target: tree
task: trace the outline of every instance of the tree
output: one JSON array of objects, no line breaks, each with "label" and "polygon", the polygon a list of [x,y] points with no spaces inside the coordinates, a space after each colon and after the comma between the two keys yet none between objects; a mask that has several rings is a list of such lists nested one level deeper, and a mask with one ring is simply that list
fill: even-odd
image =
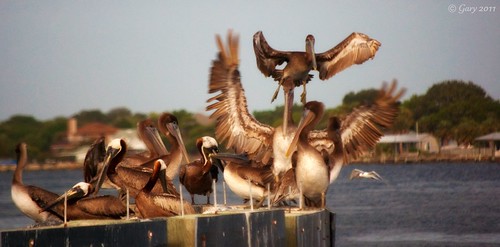
[{"label": "tree", "polygon": [[429,88],[425,95],[418,96],[414,95],[404,105],[413,112],[414,120],[419,122],[422,130],[433,134],[438,137],[443,141],[450,139],[454,139],[460,144],[468,145],[473,141],[475,137],[486,134],[494,130],[499,130],[498,123],[500,119],[500,102],[494,100],[479,86],[471,82],[457,81],[445,81],[435,84]]},{"label": "tree", "polygon": [[107,123],[108,119],[106,115],[99,110],[95,109],[96,110],[83,110],[73,116],[78,120],[79,125],[83,125],[87,123],[94,122]]}]

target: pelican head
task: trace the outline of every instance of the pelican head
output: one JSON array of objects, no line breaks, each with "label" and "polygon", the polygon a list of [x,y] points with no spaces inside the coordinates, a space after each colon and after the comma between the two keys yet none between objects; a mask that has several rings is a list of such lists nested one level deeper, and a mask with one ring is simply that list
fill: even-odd
[{"label": "pelican head", "polygon": [[208,164],[208,162],[210,162],[220,169],[222,171],[224,171],[224,166],[220,160],[211,156],[219,153],[218,144],[216,140],[212,137],[208,136],[200,137],[197,141],[197,145],[203,157],[204,161],[204,166]]},{"label": "pelican head", "polygon": [[167,184],[167,178],[166,171],[167,167],[165,162],[161,159],[157,159],[155,162],[154,166],[154,170],[153,172],[154,174],[155,170],[160,170],[155,172],[159,172],[159,177],[162,188],[164,192],[166,192],[168,191]]},{"label": "pelican head", "polygon": [[316,60],[314,47],[315,43],[315,39],[313,35],[309,34],[306,38],[306,53],[310,55],[312,60],[311,59],[312,64],[312,68],[313,70],[317,70],[317,64]]},{"label": "pelican head", "polygon": [[42,209],[39,211],[41,212],[45,211],[51,208],[61,202],[66,198],[67,201],[74,199],[82,198],[87,196],[94,191],[94,187],[90,184],[85,182],[79,182],[70,189],[63,194],[52,202],[47,205]]},{"label": "pelican head", "polygon": [[175,139],[179,145],[181,151],[185,158],[187,163],[189,163],[190,162],[187,153],[180,130],[177,119],[174,115],[167,113],[165,113],[160,116],[159,123],[163,124],[165,125],[160,127],[165,127],[170,135],[172,135]]},{"label": "pelican head", "polygon": [[126,144],[124,140],[122,139],[113,139],[107,146],[104,160],[102,169],[96,184],[94,194],[97,194],[101,187],[108,170],[109,167],[111,162],[114,169],[117,164],[122,160],[125,154],[126,150]]}]

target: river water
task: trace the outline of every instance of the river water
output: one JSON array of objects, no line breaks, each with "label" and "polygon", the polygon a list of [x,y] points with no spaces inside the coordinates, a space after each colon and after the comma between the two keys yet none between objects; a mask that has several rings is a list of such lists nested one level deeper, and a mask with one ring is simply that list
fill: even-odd
[{"label": "river water", "polygon": [[[448,164],[433,164],[383,165],[350,165],[343,168],[338,179],[330,186],[327,197],[327,207],[336,214],[336,246],[500,246],[500,164],[488,163]],[[24,183],[38,186],[57,193],[63,192],[82,179],[82,172],[78,170],[62,170],[58,171],[24,171]],[[10,185],[13,172],[2,172],[0,176],[0,230],[10,229],[32,225],[32,221],[17,210],[10,197]],[[385,182],[370,180],[348,180],[349,174],[355,168],[367,171],[375,170],[385,178]],[[228,191],[228,203],[242,203],[235,195]],[[197,203],[204,203],[206,198],[198,195],[195,199]],[[221,202],[223,197],[220,184],[217,199]]]}]

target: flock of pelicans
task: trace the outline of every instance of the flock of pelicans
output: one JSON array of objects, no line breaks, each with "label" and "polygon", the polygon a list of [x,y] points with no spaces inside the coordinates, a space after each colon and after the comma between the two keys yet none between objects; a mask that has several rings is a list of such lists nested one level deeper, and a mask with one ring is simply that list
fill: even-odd
[{"label": "flock of pelicans", "polygon": [[[389,86],[384,84],[376,100],[371,104],[358,107],[345,117],[330,116],[325,130],[314,130],[324,113],[324,105],[317,101],[306,101],[306,84],[312,77],[310,70],[318,70],[320,80],[325,80],[354,64],[359,64],[374,57],[381,43],[361,33],[353,33],[335,47],[323,53],[314,53],[314,36],[307,35],[305,52],[285,52],[271,48],[260,31],[254,35],[253,42],[258,68],[266,77],[270,76],[279,83],[273,101],[281,87],[284,92],[285,105],[283,122],[280,126],[274,127],[259,122],[249,113],[239,72],[238,37],[229,30],[226,44],[217,36],[218,55],[212,64],[209,82],[209,93],[216,95],[208,99],[207,111],[213,111],[210,117],[216,121],[215,137],[233,153],[220,153],[216,139],[206,136],[195,140],[201,159],[189,161],[176,117],[168,113],[162,114],[156,123],[149,119],[139,122],[136,130],[148,149],[145,153],[127,153],[127,143],[122,139],[115,139],[106,144],[104,138],[96,140],[87,153],[84,163],[84,181],[78,183],[61,196],[39,187],[22,184],[22,172],[28,161],[27,145],[22,143],[17,146],[18,163],[12,181],[12,198],[17,207],[38,224],[59,224],[67,220],[90,219],[119,219],[131,213],[142,219],[196,213],[193,207],[195,194],[207,196],[207,204],[218,174],[222,172],[225,183],[236,195],[256,206],[261,206],[267,198],[269,206],[287,206],[297,203],[300,210],[306,207],[326,207],[325,195],[330,184],[336,180],[342,167],[351,159],[372,148],[383,134],[383,129],[391,126],[398,112],[398,101],[405,91],[396,89],[396,81]],[[295,87],[305,87],[301,98],[304,105],[303,115],[299,123],[295,125],[291,112]],[[382,179],[376,172],[365,172],[354,169],[350,178],[363,178]],[[191,202],[184,200],[172,181],[176,177],[191,196]],[[119,196],[99,195],[100,188],[117,188]],[[159,134],[165,136],[170,145],[168,151]],[[135,206],[132,211],[129,206],[129,197],[135,198]]]}]

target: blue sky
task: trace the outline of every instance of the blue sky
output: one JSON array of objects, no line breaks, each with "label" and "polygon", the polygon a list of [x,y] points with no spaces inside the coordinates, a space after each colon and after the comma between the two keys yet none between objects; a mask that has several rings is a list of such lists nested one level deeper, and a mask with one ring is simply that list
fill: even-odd
[{"label": "blue sky", "polygon": [[[252,44],[252,35],[261,29],[272,48],[283,50],[304,50],[304,40],[308,33],[316,37],[316,52],[322,52],[333,47],[354,31],[364,33],[380,41],[382,45],[374,59],[350,68],[325,81],[319,81],[317,73],[308,87],[308,99],[323,101],[327,107],[334,107],[341,103],[343,96],[352,91],[379,87],[383,81],[399,80],[400,85],[407,88],[406,98],[414,94],[423,94],[433,84],[444,80],[457,79],[474,82],[482,87],[495,99],[500,99],[500,3],[495,1],[252,1],[12,1],[0,1],[0,122],[16,114],[31,115],[43,121],[58,116],[68,117],[82,110],[99,109],[105,112],[117,107],[127,107],[133,112],[149,113],[185,109],[192,112],[204,112],[209,95],[207,91],[209,68],[216,53],[215,34],[225,35],[229,28],[240,35],[241,73],[250,111],[272,109],[283,102],[282,94],[272,105],[269,101],[277,85],[269,78],[265,78],[256,67]],[[479,12],[479,7],[488,7],[489,12]],[[302,89],[296,90],[296,103]],[[465,12],[476,8],[476,12]]]}]

